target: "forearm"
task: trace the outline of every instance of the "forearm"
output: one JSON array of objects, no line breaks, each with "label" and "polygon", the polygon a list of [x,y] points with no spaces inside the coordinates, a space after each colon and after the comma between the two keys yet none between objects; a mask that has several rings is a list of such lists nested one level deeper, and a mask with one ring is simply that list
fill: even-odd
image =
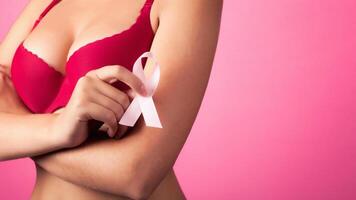
[{"label": "forearm", "polygon": [[104,139],[89,141],[78,147],[53,153],[46,155],[33,158],[36,162],[36,163],[50,173],[72,183],[93,189],[125,197],[133,198],[140,193],[140,186],[136,181],[138,173],[141,153],[139,135],[134,134],[132,135],[128,135],[119,140],[111,139]]},{"label": "forearm", "polygon": [[20,114],[6,113],[0,112],[0,160],[4,160],[15,159],[25,157],[29,157],[46,153],[57,150],[60,148],[59,142],[55,136],[51,134],[51,131],[49,131],[49,125],[53,119],[55,115],[47,114]]},{"label": "forearm", "polygon": [[31,113],[18,97],[10,79],[6,69],[7,68],[0,65],[0,140],[0,160],[5,160],[38,155],[56,150],[59,148],[58,144],[59,140],[52,136],[52,131],[48,130],[52,120],[55,116],[52,114],[35,114]]},{"label": "forearm", "polygon": [[[186,130],[179,129],[180,132],[164,132],[165,129],[159,130],[152,128],[145,128],[144,122],[141,117],[136,125],[126,136],[119,140],[109,139],[90,141],[76,148],[57,152],[41,156],[34,158],[35,162],[50,173],[69,182],[97,190],[131,198],[135,198],[145,196],[151,192],[160,182],[165,177],[167,173],[173,166],[181,148],[185,141],[189,128],[186,124],[180,127],[187,127]],[[168,122],[168,119],[174,112],[161,115],[167,129],[174,129],[182,120]],[[156,105],[162,110],[166,108],[159,105]]]}]

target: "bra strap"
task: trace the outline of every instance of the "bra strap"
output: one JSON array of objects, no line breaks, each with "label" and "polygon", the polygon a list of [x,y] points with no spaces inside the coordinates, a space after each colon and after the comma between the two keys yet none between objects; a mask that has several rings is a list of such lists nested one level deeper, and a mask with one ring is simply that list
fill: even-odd
[{"label": "bra strap", "polygon": [[61,0],[53,0],[46,8],[41,14],[35,22],[32,28],[32,30],[35,28],[42,19],[54,6],[58,4]]},{"label": "bra strap", "polygon": [[148,5],[152,5],[154,0],[146,0],[145,5],[150,4]]}]

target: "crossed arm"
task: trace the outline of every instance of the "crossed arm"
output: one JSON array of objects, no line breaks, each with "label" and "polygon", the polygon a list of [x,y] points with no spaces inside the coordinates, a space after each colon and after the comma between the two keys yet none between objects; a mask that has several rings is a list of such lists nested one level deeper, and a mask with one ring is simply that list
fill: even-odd
[{"label": "crossed arm", "polygon": [[[222,4],[222,0],[176,0],[172,1],[162,1],[164,9],[160,12],[160,22],[151,49],[159,61],[161,68],[161,81],[153,97],[158,112],[163,126],[162,130],[145,126],[142,117],[125,137],[119,140],[101,140],[89,143],[76,148],[57,152],[34,158],[36,163],[49,172],[67,181],[94,189],[136,199],[145,199],[150,195],[173,166],[188,136],[200,107],[208,82],[215,53],[219,33]],[[152,68],[152,63],[147,62],[144,72],[149,73]]]}]

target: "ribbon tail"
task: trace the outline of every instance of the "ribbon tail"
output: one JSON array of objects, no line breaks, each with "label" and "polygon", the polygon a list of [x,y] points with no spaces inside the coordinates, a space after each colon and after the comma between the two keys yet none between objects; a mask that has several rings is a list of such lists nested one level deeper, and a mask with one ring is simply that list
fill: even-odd
[{"label": "ribbon tail", "polygon": [[138,98],[140,97],[138,96],[136,97],[135,97],[125,112],[119,122],[119,124],[132,127],[136,122],[140,116],[141,115],[141,111]]},{"label": "ribbon tail", "polygon": [[151,127],[162,128],[161,122],[160,122],[156,108],[152,97],[139,97],[139,104],[141,108],[142,112],[146,125]]}]

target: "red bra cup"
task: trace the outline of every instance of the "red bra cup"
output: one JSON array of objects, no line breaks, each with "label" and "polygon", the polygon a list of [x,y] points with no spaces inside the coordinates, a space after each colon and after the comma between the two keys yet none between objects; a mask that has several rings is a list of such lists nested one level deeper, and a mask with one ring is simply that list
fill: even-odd
[{"label": "red bra cup", "polygon": [[[109,65],[120,65],[125,67],[131,71],[134,63],[139,56],[150,49],[154,37],[154,33],[151,26],[150,15],[153,0],[146,0],[145,5],[141,8],[140,13],[135,22],[127,29],[111,36],[100,39],[83,46],[73,53],[66,64],[66,73],[64,75],[56,70],[37,55],[25,48],[22,42],[17,49],[14,55],[11,68],[11,77],[15,88],[19,96],[32,113],[51,113],[57,109],[65,106],[69,100],[79,78],[85,75],[88,71]],[[33,26],[33,30],[45,15],[56,5],[61,1],[59,0],[54,0],[42,13]],[[115,87],[123,91],[129,89],[127,85],[119,81],[112,84]],[[97,129],[102,124],[96,121],[95,126]]]}]

